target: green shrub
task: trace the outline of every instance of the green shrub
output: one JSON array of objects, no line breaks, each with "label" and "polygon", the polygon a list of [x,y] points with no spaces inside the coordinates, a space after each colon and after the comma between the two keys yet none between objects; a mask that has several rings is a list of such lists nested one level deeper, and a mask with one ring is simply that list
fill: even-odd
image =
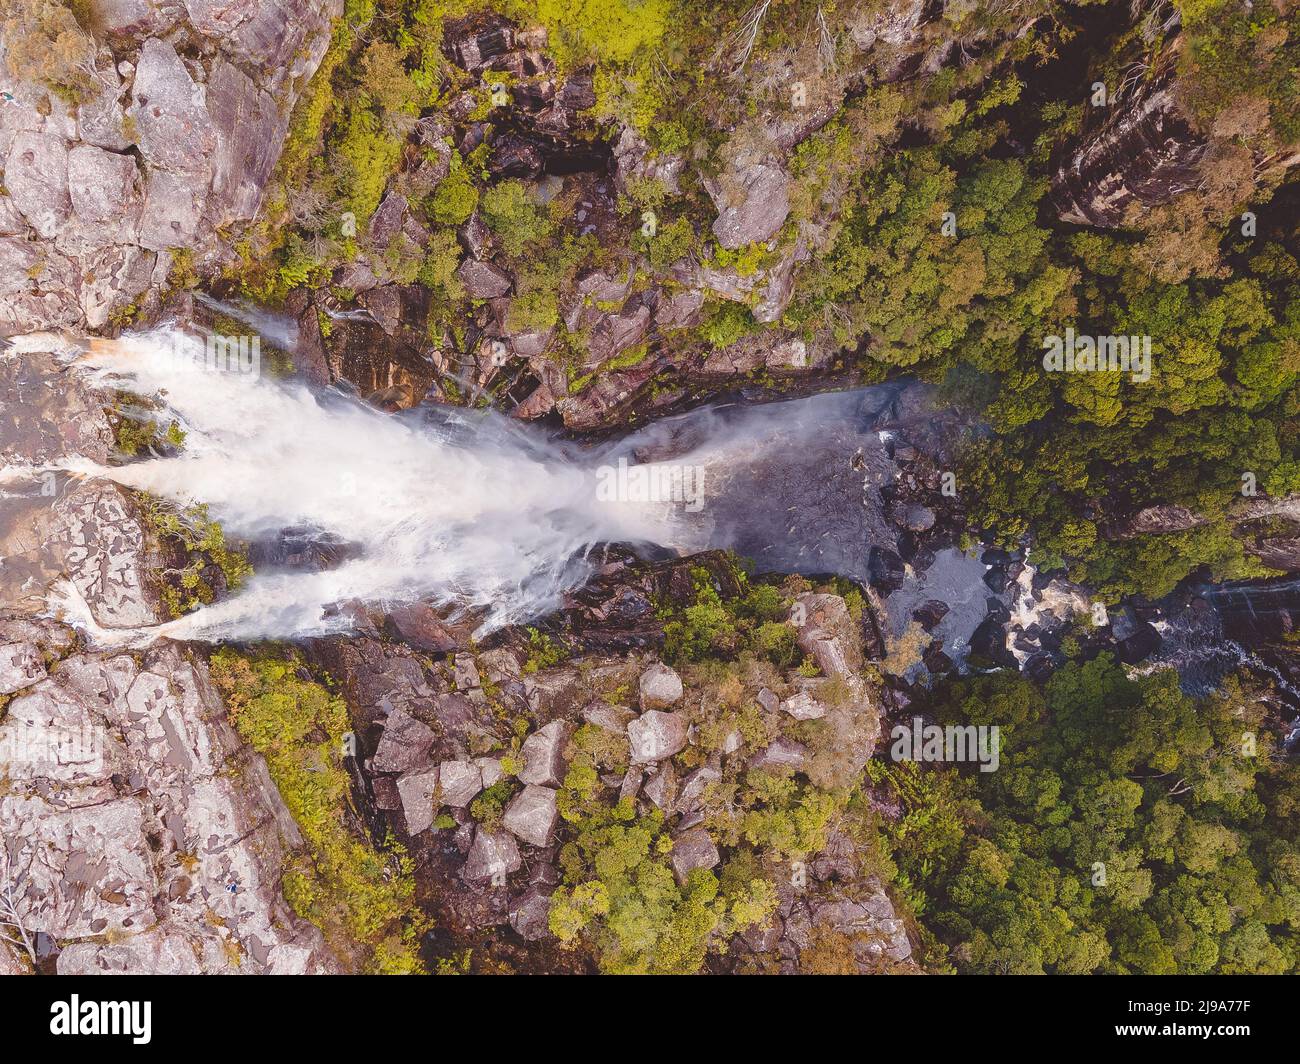
[{"label": "green shrub", "polygon": [[482,196],[481,207],[483,219],[497,236],[504,251],[513,260],[518,260],[527,252],[543,246],[551,237],[553,226],[548,214],[535,203],[527,186],[519,180],[506,180],[489,188]]},{"label": "green shrub", "polygon": [[304,836],[304,850],[292,856],[284,876],[285,898],[299,915],[319,926],[338,955],[354,957],[368,971],[401,975],[422,971],[416,947],[425,922],[415,904],[411,862],[401,847],[391,840],[384,851],[372,849],[350,812],[350,778],[343,764],[344,741],[350,730],[346,705],[322,686],[300,676],[301,662],[243,655],[224,647],[211,658],[211,674],[227,705],[230,717],[241,738],[265,759],[271,777]]},{"label": "green shrub", "polygon": [[668,0],[536,0],[536,15],[547,27],[553,47],[564,65],[571,67],[592,59],[623,63],[648,53],[663,37],[674,9]]},{"label": "green shrub", "polygon": [[445,225],[456,226],[463,224],[473,213],[479,201],[479,192],[468,169],[456,154],[452,156],[453,165],[447,177],[440,182],[431,197],[430,212],[435,220]]}]

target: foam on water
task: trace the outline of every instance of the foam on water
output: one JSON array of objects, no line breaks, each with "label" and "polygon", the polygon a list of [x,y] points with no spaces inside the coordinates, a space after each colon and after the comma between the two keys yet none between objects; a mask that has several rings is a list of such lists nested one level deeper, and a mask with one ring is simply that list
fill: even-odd
[{"label": "foam on water", "polygon": [[78,459],[60,465],[73,473],[104,478],[183,505],[202,501],[232,536],[254,540],[288,526],[308,526],[358,544],[360,556],[329,571],[259,573],[241,593],[157,628],[154,635],[203,640],[304,636],[345,628],[348,622],[333,606],[353,600],[388,604],[425,598],[485,612],[485,630],[543,614],[589,574],[588,553],[601,541],[672,541],[673,507],[597,499],[595,469],[579,460],[573,449],[530,432],[494,413],[454,412],[437,425],[417,417],[394,417],[344,397],[318,394],[298,383],[208,368],[203,340],[171,326],[108,343],[100,341],[78,361],[103,381],[159,398],[188,435],[182,453],[109,468]]}]

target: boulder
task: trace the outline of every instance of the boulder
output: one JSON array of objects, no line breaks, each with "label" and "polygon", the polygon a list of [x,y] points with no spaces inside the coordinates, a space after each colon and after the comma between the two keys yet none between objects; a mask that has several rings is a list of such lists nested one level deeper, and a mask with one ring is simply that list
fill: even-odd
[{"label": "boulder", "polygon": [[510,649],[502,647],[480,653],[477,662],[480,670],[490,683],[499,687],[521,678],[521,665],[519,659]]},{"label": "boulder", "polygon": [[673,756],[685,747],[687,740],[687,721],[681,714],[650,710],[628,724],[627,729],[633,762],[640,764],[651,764]]},{"label": "boulder", "polygon": [[551,892],[538,885],[532,885],[511,904],[509,916],[510,925],[521,937],[528,941],[539,941],[550,936],[549,919]]},{"label": "boulder", "polygon": [[508,832],[490,832],[480,826],[476,830],[462,873],[463,877],[470,881],[492,881],[492,885],[504,885],[505,879],[521,867],[522,861],[515,838]]},{"label": "boulder", "polygon": [[629,766],[619,786],[618,797],[620,801],[627,799],[634,799],[639,793],[644,776],[644,769],[638,766]]},{"label": "boulder", "polygon": [[549,721],[556,716],[570,712],[575,699],[579,697],[580,676],[575,668],[563,667],[530,674],[523,678],[524,691],[529,707],[538,718]]},{"label": "boulder", "polygon": [[912,618],[918,622],[924,630],[928,632],[933,630],[950,610],[948,604],[939,600],[927,600],[913,610]]},{"label": "boulder", "polygon": [[1160,650],[1163,640],[1157,628],[1149,622],[1140,620],[1134,623],[1132,634],[1117,643],[1116,655],[1123,664],[1136,664]]},{"label": "boulder", "polygon": [[458,808],[466,807],[484,788],[481,768],[478,764],[469,761],[454,760],[442,762],[438,769],[441,797],[443,804]]},{"label": "boulder", "polygon": [[652,313],[650,307],[643,303],[632,304],[630,299],[629,304],[617,312],[595,311],[596,319],[590,334],[589,348],[591,359],[590,365],[596,366],[613,358],[639,343],[646,337],[651,321]]},{"label": "boulder", "polygon": [[514,28],[507,22],[493,19],[485,25],[474,27],[467,24],[462,26],[449,24],[445,36],[446,44],[453,62],[472,73],[485,69],[514,49],[516,37]]},{"label": "boulder", "polygon": [[509,274],[499,267],[491,263],[468,258],[458,268],[457,275],[465,287],[467,294],[476,299],[489,299],[504,296],[512,290],[513,283]]},{"label": "boulder", "polygon": [[818,719],[826,715],[827,707],[818,701],[806,687],[780,703],[780,709],[798,720],[805,720]]},{"label": "boulder", "polygon": [[483,787],[490,788],[504,777],[504,771],[501,764],[501,759],[496,757],[479,757],[474,759],[474,764],[479,768]]},{"label": "boulder", "polygon": [[751,769],[768,769],[786,767],[798,770],[803,769],[808,757],[808,750],[804,745],[782,736],[750,759],[747,767]]},{"label": "boulder", "polygon": [[404,772],[427,767],[429,763],[429,754],[436,736],[430,728],[400,708],[395,708],[389,715],[371,763],[372,771],[383,773]]},{"label": "boulder", "polygon": [[575,730],[571,723],[557,719],[529,736],[522,745],[521,751],[524,761],[524,767],[518,774],[519,780],[526,784],[556,787],[562,782],[566,770],[565,750]]},{"label": "boulder", "polygon": [[1183,531],[1204,524],[1206,519],[1185,507],[1173,505],[1159,505],[1145,508],[1139,511],[1129,523],[1124,532],[1126,536]]},{"label": "boulder", "polygon": [[558,816],[556,789],[528,784],[507,806],[502,822],[504,827],[524,843],[540,848],[549,845],[553,838]]},{"label": "boulder", "polygon": [[69,218],[72,208],[69,186],[69,168],[68,151],[62,137],[36,132],[19,132],[13,139],[4,173],[5,187],[14,205],[41,238],[49,240],[57,235]]},{"label": "boulder", "polygon": [[394,608],[388,615],[388,622],[399,638],[415,649],[436,653],[452,653],[467,648],[470,638],[469,632],[446,623],[429,604],[414,603]]},{"label": "boulder", "polygon": [[671,762],[664,762],[654,770],[645,784],[644,791],[646,796],[656,807],[665,812],[670,812],[677,804],[679,789],[676,771]]},{"label": "boulder", "polygon": [[481,679],[473,655],[466,653],[456,655],[454,659],[454,682],[457,690],[462,692],[474,690],[481,686]]},{"label": "boulder", "polygon": [[407,833],[413,836],[431,828],[434,820],[434,797],[439,787],[439,772],[437,768],[419,772],[410,773],[397,779],[396,787],[405,819]]},{"label": "boulder", "polygon": [[789,213],[789,177],[783,168],[772,162],[759,162],[725,173],[721,179],[707,181],[705,186],[719,213],[712,227],[715,237],[723,248],[734,250],[771,238],[780,230]]},{"label": "boulder", "polygon": [[612,705],[602,701],[593,703],[585,708],[582,713],[582,718],[585,722],[620,735],[625,734],[628,723],[636,717],[636,713],[623,707]]},{"label": "boulder", "polygon": [[683,779],[681,789],[676,801],[676,808],[683,813],[693,812],[698,806],[701,798],[708,787],[720,783],[723,777],[719,765],[713,762],[709,762],[692,771]]},{"label": "boulder", "polygon": [[685,159],[679,155],[654,152],[647,141],[632,128],[625,125],[614,148],[614,181],[619,192],[626,195],[633,186],[640,182],[660,182],[670,194],[677,194],[679,190],[678,182],[685,165]]},{"label": "boulder", "polygon": [[797,642],[803,653],[813,658],[826,676],[855,676],[863,665],[861,642],[857,627],[843,599],[837,595],[805,593],[797,597],[791,611],[791,619],[795,626]]},{"label": "boulder", "polygon": [[680,677],[676,671],[664,664],[656,662],[641,675],[639,683],[641,709],[646,710],[658,710],[667,708],[681,699],[683,692],[683,685]]},{"label": "boulder", "polygon": [[918,504],[911,504],[902,508],[898,515],[898,523],[909,530],[915,532],[923,532],[932,528],[936,520],[936,516],[933,510]]},{"label": "boulder", "polygon": [[669,860],[678,884],[685,884],[690,872],[699,868],[707,869],[715,867],[721,858],[718,849],[707,831],[702,828],[694,828],[680,835],[674,840]]},{"label": "boulder", "polygon": [[887,595],[901,588],[905,578],[905,568],[901,557],[892,549],[874,545],[868,551],[868,582],[883,595]]},{"label": "boulder", "polygon": [[857,897],[842,897],[816,901],[812,904],[811,919],[813,928],[826,928],[849,938],[856,965],[861,973],[877,972],[885,962],[899,963],[907,960],[912,953],[904,922],[898,918],[888,896],[878,882],[868,881],[868,886],[874,886],[873,892]]}]

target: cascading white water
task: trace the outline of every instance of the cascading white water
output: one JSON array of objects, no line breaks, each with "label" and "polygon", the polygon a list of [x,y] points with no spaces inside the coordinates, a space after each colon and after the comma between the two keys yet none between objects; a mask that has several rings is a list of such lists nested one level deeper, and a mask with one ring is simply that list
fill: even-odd
[{"label": "cascading white water", "polygon": [[[73,461],[63,466],[76,474],[105,478],[177,503],[203,502],[232,536],[253,540],[297,524],[333,534],[357,546],[359,556],[327,571],[259,573],[239,593],[153,630],[148,635],[207,641],[306,636],[347,627],[348,618],[330,607],[351,601],[392,604],[423,598],[483,612],[485,630],[531,618],[557,607],[563,593],[588,576],[587,552],[601,541],[673,541],[676,507],[601,497],[596,469],[572,449],[540,437],[494,412],[458,411],[440,425],[388,415],[342,396],[317,395],[301,384],[270,379],[255,372],[214,371],[203,340],[173,326],[111,342],[97,341],[77,361],[106,382],[159,398],[188,435],[181,454],[112,467]],[[98,633],[100,639],[130,641],[132,633]]]}]

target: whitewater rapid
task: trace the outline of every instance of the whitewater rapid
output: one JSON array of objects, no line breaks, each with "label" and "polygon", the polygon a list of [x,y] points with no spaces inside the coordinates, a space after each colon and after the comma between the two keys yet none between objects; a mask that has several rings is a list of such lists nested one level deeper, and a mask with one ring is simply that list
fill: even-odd
[{"label": "whitewater rapid", "polygon": [[442,422],[385,414],[347,396],[315,392],[299,382],[272,379],[248,358],[214,370],[212,346],[203,337],[170,325],[116,340],[71,344],[56,337],[26,338],[17,351],[62,346],[96,382],[158,399],[162,426],[174,419],[187,436],[181,453],[112,467],[74,459],[53,467],[150,493],[181,507],[202,502],[230,536],[253,542],[288,527],[306,527],[354,544],[356,557],[330,570],[258,573],[239,593],[146,632],[98,632],[65,587],[58,605],[75,615],[101,641],[129,642],[160,637],[208,641],[320,635],[349,627],[346,603],[394,605],[419,599],[449,605],[480,619],[481,633],[547,613],[590,574],[592,548],[604,542],[672,541],[678,506],[607,497],[599,491],[599,469],[566,447],[493,412],[444,410]]},{"label": "whitewater rapid", "polygon": [[[417,600],[448,608],[457,619],[472,621],[479,636],[551,613],[604,562],[606,544],[622,543],[685,555],[712,548],[732,549],[767,572],[840,575],[867,582],[869,546],[893,543],[897,533],[884,515],[880,491],[897,477],[886,433],[875,431],[901,386],[885,385],[762,404],[723,402],[657,421],[618,439],[582,446],[496,412],[428,404],[397,414],[382,412],[348,394],[275,377],[261,362],[259,347],[170,324],[110,340],[39,334],[9,339],[8,355],[53,350],[95,386],[149,398],[160,430],[174,422],[186,435],[180,451],[113,466],[76,458],[38,469],[0,471],[0,480],[63,473],[108,480],[184,507],[200,502],[232,538],[255,544],[271,544],[285,533],[332,544],[343,562],[321,571],[262,567],[244,588],[178,619],[142,631],[102,631],[70,585],[54,589],[51,607],[100,644],[144,644],[160,637],[211,642],[308,637],[349,630],[360,606],[387,610]],[[242,317],[278,337],[278,326],[249,311]]]}]

